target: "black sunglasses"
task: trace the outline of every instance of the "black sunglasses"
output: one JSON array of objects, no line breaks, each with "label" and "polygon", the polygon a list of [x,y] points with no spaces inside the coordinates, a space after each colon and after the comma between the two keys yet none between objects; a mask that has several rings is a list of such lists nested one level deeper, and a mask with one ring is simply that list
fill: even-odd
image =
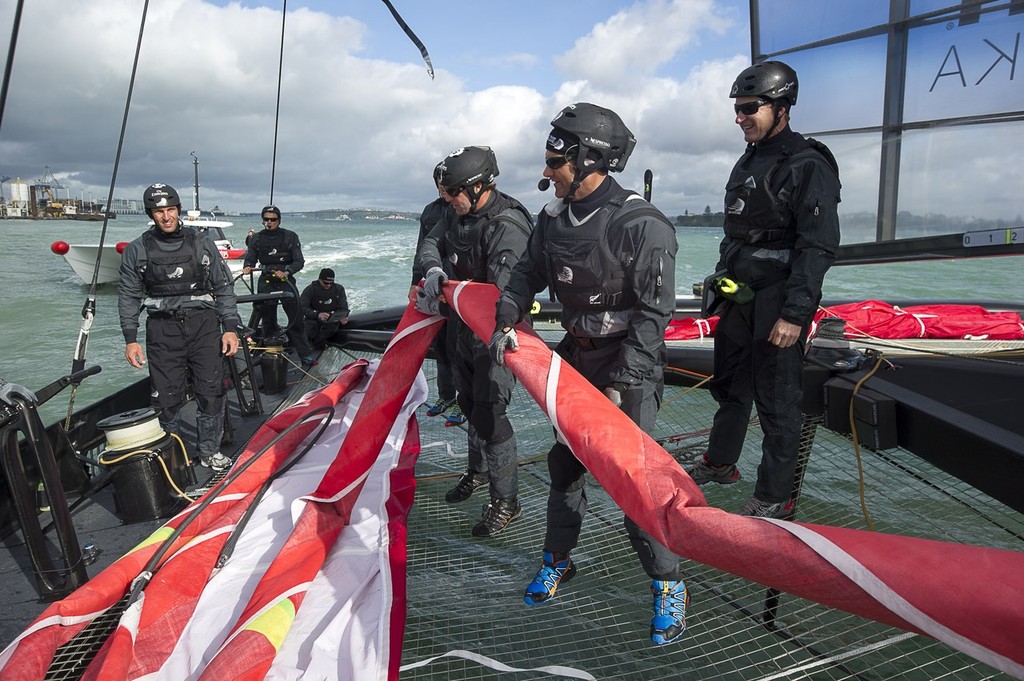
[{"label": "black sunglasses", "polygon": [[745,116],[752,116],[756,114],[761,107],[772,104],[772,102],[765,100],[759,99],[752,102],[741,104],[734,104],[734,110],[736,114],[741,114]]},{"label": "black sunglasses", "polygon": [[465,185],[453,188],[440,187],[441,191],[451,197],[457,197],[461,192],[465,190]]},{"label": "black sunglasses", "polygon": [[553,170],[557,170],[563,166],[568,163],[568,159],[564,156],[545,157],[545,165],[549,168]]},{"label": "black sunglasses", "polygon": [[279,222],[281,218],[275,217],[264,217],[262,218],[263,222]]}]

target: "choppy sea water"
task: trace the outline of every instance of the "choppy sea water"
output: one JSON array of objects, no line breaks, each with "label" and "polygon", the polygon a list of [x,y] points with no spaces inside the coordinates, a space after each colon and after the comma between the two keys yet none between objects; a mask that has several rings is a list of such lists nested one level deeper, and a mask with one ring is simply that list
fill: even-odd
[{"label": "choppy sea water", "polygon": [[[3,246],[0,250],[0,270],[5,301],[0,326],[0,378],[35,390],[69,373],[82,324],[82,310],[89,292],[88,287],[49,246],[55,240],[86,244],[98,242],[102,222],[0,220]],[[332,267],[346,289],[353,312],[404,304],[409,286],[418,225],[415,221],[328,221],[285,217],[284,226],[299,233],[307,265],[297,278],[301,288],[315,278],[322,267]],[[826,280],[825,297],[830,299],[1024,301],[1021,257],[1010,257],[832,268]],[[100,364],[103,372],[83,382],[76,397],[77,407],[103,396],[143,376],[143,370],[132,369],[123,358],[123,342],[117,318],[116,285],[101,285],[96,292],[96,318],[88,336],[87,365]],[[686,295],[715,268],[721,231],[710,228],[678,227],[677,294]],[[145,216],[122,216],[109,222],[105,243],[132,240],[146,229]],[[65,414],[69,389],[40,409],[47,423]],[[241,243],[248,228],[261,229],[255,218],[236,218],[227,235]],[[248,318],[248,309],[242,309],[243,320]]]}]

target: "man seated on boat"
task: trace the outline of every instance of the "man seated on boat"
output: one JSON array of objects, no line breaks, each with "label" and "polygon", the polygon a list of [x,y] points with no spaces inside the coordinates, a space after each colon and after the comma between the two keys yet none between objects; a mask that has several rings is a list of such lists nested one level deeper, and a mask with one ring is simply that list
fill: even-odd
[{"label": "man seated on boat", "polygon": [[[489,147],[472,146],[458,149],[447,156],[435,169],[435,181],[450,209],[442,212],[442,217],[424,238],[419,249],[419,265],[424,274],[423,290],[417,293],[417,309],[437,315],[439,302],[445,302],[441,287],[448,278],[505,286],[512,268],[524,250],[532,227],[532,216],[519,201],[495,188],[499,171],[495,155]],[[478,487],[488,484],[490,501],[484,508],[482,518],[471,530],[472,536],[493,537],[522,515],[518,494],[517,450],[515,436],[507,411],[516,379],[508,368],[493,363],[487,347],[461,319],[455,318],[456,351],[451,358],[456,373],[458,402],[468,422],[468,469],[444,498],[449,503],[465,502]]]},{"label": "man seated on boat", "polygon": [[[553,127],[547,139],[543,184],[554,184],[556,197],[543,208],[525,254],[515,267],[496,307],[496,328],[490,345],[495,361],[503,364],[504,352],[519,349],[514,325],[525,319],[537,293],[547,287],[563,305],[561,322],[567,333],[555,351],[647,433],[654,428],[663,389],[667,352],[663,337],[675,305],[675,258],[677,243],[672,222],[640,196],[621,187],[608,173],[622,171],[637,141],[616,112],[588,103],[579,103],[563,109],[551,123]],[[569,553],[577,546],[586,509],[585,467],[557,437],[547,457],[551,480],[541,568],[526,589],[524,600],[530,606],[551,600],[557,589],[575,575],[577,568]],[[625,529],[643,567],[652,580],[654,614],[649,631],[653,642],[660,645],[676,640],[684,631],[688,596],[677,557],[630,518],[624,517]]]},{"label": "man seated on boat", "polygon": [[[307,368],[315,365],[316,361],[308,342],[299,312],[298,292],[294,275],[303,269],[305,263],[298,235],[293,231],[281,227],[281,210],[273,205],[267,205],[260,211],[264,229],[254,234],[246,243],[248,249],[243,261],[243,274],[250,275],[259,262],[263,269],[258,280],[257,293],[286,292],[293,294],[282,302],[289,324],[287,335],[292,348]],[[281,332],[277,319],[277,300],[253,302],[256,319],[257,331],[265,340]]]},{"label": "man seated on boat", "polygon": [[[149,370],[152,387],[152,405],[158,410],[161,427],[168,433],[179,434],[180,409],[186,398],[189,377],[198,404],[197,425],[197,448],[201,464],[216,470],[228,469],[232,461],[219,452],[224,427],[225,357],[232,357],[238,350],[239,340],[236,331],[240,323],[231,273],[212,239],[180,221],[180,200],[175,188],[165,184],[154,184],[145,190],[143,199],[145,210],[155,225],[123,250],[118,289],[118,304],[121,328],[126,344],[124,356],[133,367],[142,368],[149,356]],[[147,310],[145,353],[137,340],[141,309]]]},{"label": "man seated on boat", "polygon": [[335,283],[335,271],[330,268],[324,268],[320,272],[317,280],[310,283],[299,296],[299,305],[304,319],[304,328],[307,340],[314,349],[321,350],[326,347],[326,342],[348,321],[349,311],[345,289],[342,285]]},{"label": "man seated on boat", "polygon": [[714,336],[714,373],[709,388],[718,405],[704,458],[686,470],[696,483],[733,484],[742,478],[737,467],[753,404],[763,432],[762,455],[753,495],[740,511],[742,515],[790,519],[796,510],[793,489],[800,444],[803,360],[808,330],[820,300],[824,276],[834,261],[841,237],[837,209],[840,198],[838,167],[828,147],[790,130],[790,108],[797,103],[798,75],[785,63],[768,61],[748,67],[737,76],[729,96],[735,99],[735,122],[741,127],[747,146],[726,184],[724,236],[716,271],[729,281],[717,293],[726,299],[718,306],[719,319]]}]

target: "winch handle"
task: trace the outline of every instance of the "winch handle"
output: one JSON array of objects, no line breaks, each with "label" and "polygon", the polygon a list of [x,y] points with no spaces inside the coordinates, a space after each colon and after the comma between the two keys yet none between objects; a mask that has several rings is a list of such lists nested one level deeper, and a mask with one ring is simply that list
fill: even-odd
[{"label": "winch handle", "polygon": [[60,378],[36,392],[37,404],[42,405],[69,385],[73,384],[77,385],[87,377],[100,373],[102,369],[100,365],[95,365]]}]

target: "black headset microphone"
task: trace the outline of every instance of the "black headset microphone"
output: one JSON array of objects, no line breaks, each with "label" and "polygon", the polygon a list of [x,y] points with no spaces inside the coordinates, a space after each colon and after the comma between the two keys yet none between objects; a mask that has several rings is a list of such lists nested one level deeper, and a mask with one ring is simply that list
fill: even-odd
[{"label": "black headset microphone", "polygon": [[537,187],[539,190],[543,192],[548,190],[551,184],[551,180],[548,178],[543,178],[538,182]]}]

